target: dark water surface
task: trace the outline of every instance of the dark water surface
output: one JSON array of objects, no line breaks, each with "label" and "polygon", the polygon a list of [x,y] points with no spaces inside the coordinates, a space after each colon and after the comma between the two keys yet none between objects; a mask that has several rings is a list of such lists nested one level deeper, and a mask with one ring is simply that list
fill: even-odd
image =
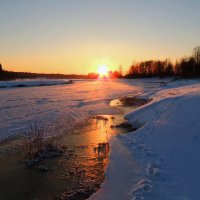
[{"label": "dark water surface", "polygon": [[[120,133],[128,131],[124,129],[117,129],[113,126],[122,122],[123,122],[123,115],[118,115],[114,116],[110,115],[96,116],[92,119],[88,119],[86,124],[76,128],[72,134],[63,135],[59,138],[59,142],[67,147],[61,157],[42,160],[38,165],[52,169],[44,173],[38,170],[27,168],[23,159],[23,155],[19,153],[13,154],[8,152],[1,153],[0,158],[0,199],[6,200],[23,199],[39,199],[43,200],[48,199],[85,199],[98,190],[104,179],[104,175],[108,161],[109,147],[109,140],[111,136]],[[15,140],[7,144],[1,145],[1,151],[8,149],[19,142]]]}]

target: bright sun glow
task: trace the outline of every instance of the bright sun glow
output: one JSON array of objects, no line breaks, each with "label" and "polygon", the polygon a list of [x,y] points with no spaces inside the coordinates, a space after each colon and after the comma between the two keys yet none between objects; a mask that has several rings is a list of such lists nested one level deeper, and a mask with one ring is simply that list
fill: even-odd
[{"label": "bright sun glow", "polygon": [[108,74],[108,69],[105,63],[104,65],[102,65],[98,66],[98,74],[101,76],[107,76]]}]

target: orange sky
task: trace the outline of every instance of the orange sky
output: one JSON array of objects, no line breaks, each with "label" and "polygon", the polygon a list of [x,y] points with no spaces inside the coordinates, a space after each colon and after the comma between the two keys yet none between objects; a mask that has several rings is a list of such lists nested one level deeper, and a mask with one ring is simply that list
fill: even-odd
[{"label": "orange sky", "polygon": [[92,0],[60,1],[59,2],[50,0],[39,1],[31,0],[19,0],[15,2],[6,1],[1,2],[0,11],[1,36],[0,39],[0,62],[6,70],[52,73],[67,73],[86,74],[90,72],[96,72],[99,65],[106,64],[110,70],[117,69],[120,64],[126,70],[135,61],[140,61],[148,59],[160,59],[171,58],[173,61],[183,56],[191,55],[193,48],[199,44],[200,27],[198,27],[200,15],[199,9],[200,3],[194,0],[189,1],[183,0],[172,1],[148,0],[106,0],[96,1]]}]

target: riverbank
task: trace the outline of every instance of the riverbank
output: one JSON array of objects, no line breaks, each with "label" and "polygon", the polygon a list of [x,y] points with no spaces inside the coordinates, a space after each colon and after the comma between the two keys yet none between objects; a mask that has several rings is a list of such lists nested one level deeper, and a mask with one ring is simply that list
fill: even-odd
[{"label": "riverbank", "polygon": [[114,199],[123,200],[140,200],[138,199],[159,200],[198,199],[200,196],[199,186],[200,182],[200,172],[199,174],[200,163],[199,159],[200,155],[200,137],[199,133],[200,127],[199,121],[200,115],[200,85],[198,80],[191,80],[185,81],[183,80],[170,83],[161,87],[160,89],[143,93],[140,97],[153,99],[149,103],[124,116],[133,126],[140,128],[136,131],[111,138],[111,147],[110,162],[106,174],[105,181],[102,185],[100,190],[89,199],[92,200],[110,200]]}]

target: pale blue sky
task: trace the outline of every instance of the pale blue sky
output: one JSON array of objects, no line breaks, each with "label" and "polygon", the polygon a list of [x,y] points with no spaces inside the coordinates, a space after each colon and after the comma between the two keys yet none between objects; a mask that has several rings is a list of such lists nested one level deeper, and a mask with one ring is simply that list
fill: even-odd
[{"label": "pale blue sky", "polygon": [[173,60],[182,56],[190,55],[194,47],[200,44],[200,28],[199,24],[200,14],[200,0],[0,0],[0,62],[8,69],[20,71],[75,73],[86,73],[96,70],[98,64],[107,64],[112,70],[120,64],[127,68],[134,61],[138,61],[148,59],[159,59],[170,58]]}]

